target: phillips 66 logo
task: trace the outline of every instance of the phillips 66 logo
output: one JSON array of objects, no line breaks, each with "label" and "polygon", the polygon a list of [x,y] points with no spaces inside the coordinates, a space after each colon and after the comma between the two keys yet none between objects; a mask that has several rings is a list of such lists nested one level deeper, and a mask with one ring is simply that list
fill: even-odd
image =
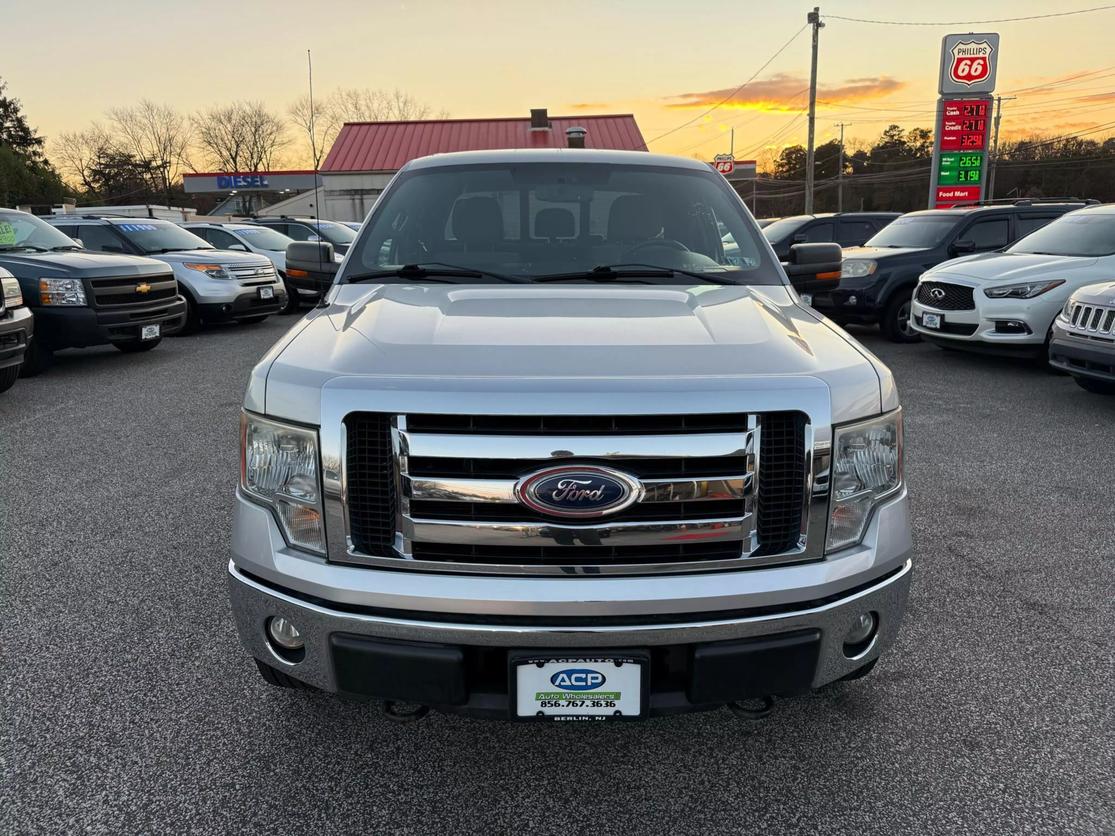
[{"label": "phillips 66 logo", "polygon": [[987,40],[981,41],[962,41],[953,46],[951,52],[952,59],[949,69],[949,77],[952,82],[969,86],[985,81],[991,73],[991,56],[994,48]]}]

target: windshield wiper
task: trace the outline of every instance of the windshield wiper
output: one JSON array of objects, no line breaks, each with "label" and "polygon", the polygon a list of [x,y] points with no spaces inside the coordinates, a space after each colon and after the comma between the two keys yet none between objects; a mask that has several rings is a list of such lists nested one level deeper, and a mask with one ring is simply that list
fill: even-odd
[{"label": "windshield wiper", "polygon": [[672,278],[678,276],[686,276],[704,282],[720,285],[729,285],[738,283],[695,272],[676,268],[649,264],[631,263],[620,263],[609,265],[598,265],[590,270],[574,272],[541,275],[533,277],[534,282],[556,282],[574,280],[600,281],[602,282],[644,278]]},{"label": "windshield wiper", "polygon": [[83,248],[75,244],[69,245],[59,245],[51,247],[49,251],[79,250]]},{"label": "windshield wiper", "polygon": [[34,252],[49,252],[49,248],[25,243],[26,244],[6,245],[0,246],[0,251],[25,250],[30,250]]},{"label": "windshield wiper", "polygon": [[443,278],[490,278],[509,283],[526,283],[526,279],[485,270],[466,268],[440,262],[428,262],[420,264],[408,264],[397,268],[359,273],[345,278],[345,283],[351,283],[396,278],[411,280],[439,281]]}]

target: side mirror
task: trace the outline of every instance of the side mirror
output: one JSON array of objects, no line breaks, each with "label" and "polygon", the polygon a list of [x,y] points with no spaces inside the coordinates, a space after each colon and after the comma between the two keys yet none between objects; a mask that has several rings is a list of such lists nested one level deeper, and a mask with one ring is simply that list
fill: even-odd
[{"label": "side mirror", "polygon": [[[790,249],[789,260],[783,265],[787,276],[792,279],[796,277],[807,278],[838,278],[842,267],[843,256],[841,247],[835,243],[818,243],[794,244]],[[825,275],[835,273],[835,276]]]},{"label": "side mirror", "polygon": [[237,251],[244,252],[248,252],[247,247],[243,244],[239,243],[235,243],[229,245],[227,249]]},{"label": "side mirror", "polygon": [[954,242],[951,248],[952,253],[957,255],[971,253],[975,252],[977,248],[975,242],[971,240],[965,239]]},{"label": "side mirror", "polygon": [[78,247],[85,248],[85,246],[81,238],[73,238],[72,240],[75,242]]},{"label": "side mirror", "polygon": [[288,271],[292,268],[320,274],[324,273],[335,274],[338,265],[334,257],[334,249],[331,243],[325,242],[295,241],[288,245],[286,251],[286,264]]}]

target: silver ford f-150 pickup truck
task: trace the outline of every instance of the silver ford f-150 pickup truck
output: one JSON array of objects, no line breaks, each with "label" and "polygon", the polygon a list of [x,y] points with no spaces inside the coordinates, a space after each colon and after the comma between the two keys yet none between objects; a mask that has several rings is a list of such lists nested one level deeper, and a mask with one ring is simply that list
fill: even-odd
[{"label": "silver ford f-150 pickup truck", "polygon": [[891,372],[852,338],[799,301],[777,259],[738,197],[719,174],[699,162],[644,153],[562,149],[443,154],[408,163],[382,194],[324,301],[275,345],[252,372],[242,414],[242,459],[228,578],[238,630],[267,682],[383,701],[394,716],[416,716],[429,708],[507,719],[628,719],[729,705],[750,707],[868,672],[899,631],[911,576],[911,532],[902,466],[902,416]]}]

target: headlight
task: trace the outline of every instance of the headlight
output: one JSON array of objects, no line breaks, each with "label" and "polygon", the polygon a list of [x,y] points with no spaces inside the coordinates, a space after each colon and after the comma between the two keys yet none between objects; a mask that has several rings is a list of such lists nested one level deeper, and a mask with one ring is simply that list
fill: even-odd
[{"label": "headlight", "polygon": [[1059,318],[1067,321],[1071,318],[1071,314],[1074,303],[1073,299],[1070,297],[1063,306],[1059,314]]},{"label": "headlight", "polygon": [[217,279],[231,279],[232,277],[229,271],[223,265],[204,263],[184,263],[183,266],[189,269],[205,273],[212,278]]},{"label": "headlight", "polygon": [[1035,297],[1063,284],[1066,280],[1054,280],[1006,285],[996,287],[984,288],[983,293],[990,298],[1019,298],[1026,299]]},{"label": "headlight", "polygon": [[21,289],[17,279],[9,277],[0,278],[0,288],[2,288],[4,303],[6,307],[12,308],[21,306],[23,303]]},{"label": "headlight", "polygon": [[53,278],[43,278],[39,280],[40,301],[42,305],[67,306],[83,306],[87,304],[86,295],[82,281],[77,279]]},{"label": "headlight", "polygon": [[874,260],[847,260],[843,262],[841,273],[841,278],[855,278],[868,276],[875,272],[877,264]]},{"label": "headlight", "polygon": [[244,412],[241,418],[241,487],[245,495],[273,509],[289,545],[319,554],[325,554],[326,546],[318,465],[317,430],[284,424]]},{"label": "headlight", "polygon": [[830,512],[826,542],[826,552],[832,552],[860,543],[875,508],[886,498],[900,489],[902,482],[902,413],[899,409],[873,419],[835,429],[833,444]]}]

